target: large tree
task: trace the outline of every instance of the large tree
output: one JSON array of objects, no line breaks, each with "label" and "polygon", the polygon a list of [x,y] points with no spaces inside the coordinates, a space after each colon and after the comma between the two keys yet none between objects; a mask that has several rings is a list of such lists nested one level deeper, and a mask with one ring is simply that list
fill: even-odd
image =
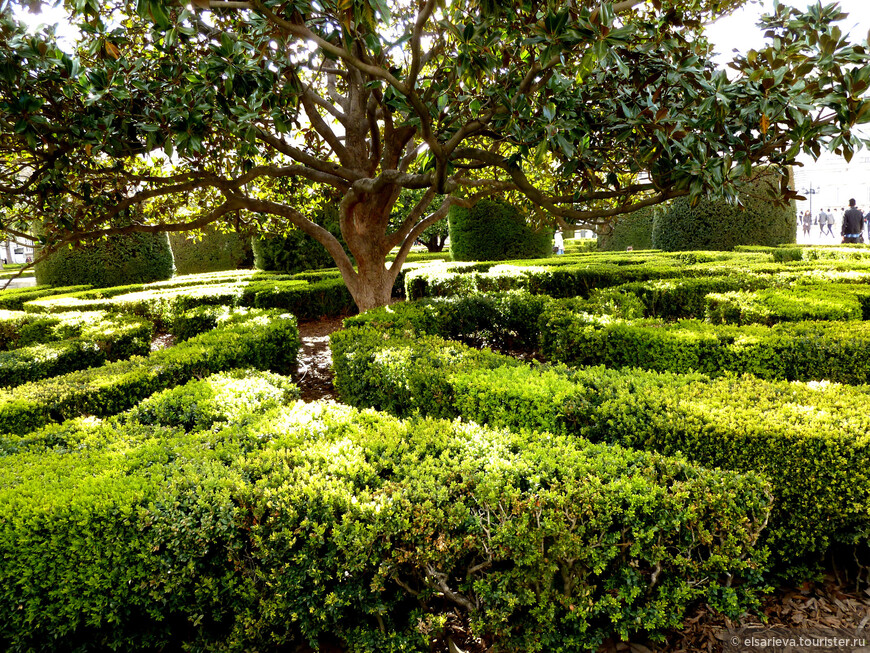
[{"label": "large tree", "polygon": [[[769,46],[736,59],[729,74],[712,66],[702,24],[745,0],[573,0],[554,2],[475,0],[193,0],[190,5],[164,0],[65,0],[82,36],[74,55],[57,48],[50,33],[28,37],[12,18],[7,0],[0,35],[0,187],[6,216],[23,215],[39,219],[44,251],[121,231],[185,230],[219,220],[273,232],[294,224],[328,248],[361,310],[385,303],[412,243],[455,204],[469,205],[490,194],[512,194],[564,225],[597,226],[625,213],[681,195],[714,194],[734,199],[740,177],[756,164],[790,165],[801,151],[817,156],[826,147],[849,157],[859,143],[853,126],[870,119],[870,103],[864,98],[870,78],[866,45],[848,45],[833,22],[842,16],[834,5],[801,11],[779,6],[767,22]],[[305,199],[339,194],[341,230],[356,266],[335,237],[311,220]],[[195,197],[207,210],[192,221],[179,220],[171,209],[178,196]],[[421,191],[421,199],[398,225],[389,218],[402,191]],[[394,263],[386,264],[387,253],[399,247]],[[436,196],[444,196],[433,212],[426,213]]]}]

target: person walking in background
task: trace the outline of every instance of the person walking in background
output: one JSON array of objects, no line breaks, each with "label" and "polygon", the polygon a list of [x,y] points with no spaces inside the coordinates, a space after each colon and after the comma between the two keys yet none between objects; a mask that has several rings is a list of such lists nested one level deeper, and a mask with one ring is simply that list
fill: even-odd
[{"label": "person walking in background", "polygon": [[560,255],[564,254],[564,243],[562,231],[561,227],[558,227],[555,233],[554,238],[554,249],[556,250],[556,254]]},{"label": "person walking in background", "polygon": [[813,222],[812,217],[809,211],[804,211],[802,217],[803,235],[808,237],[810,234],[812,223]]},{"label": "person walking in background", "polygon": [[850,199],[849,204],[850,208],[845,211],[841,229],[842,243],[863,243],[864,214],[856,208],[856,199]]},{"label": "person walking in background", "polygon": [[834,218],[833,214],[823,208],[820,212],[819,218],[819,222],[821,226],[821,235],[823,236],[827,233],[832,239],[834,235],[832,228],[834,223]]}]

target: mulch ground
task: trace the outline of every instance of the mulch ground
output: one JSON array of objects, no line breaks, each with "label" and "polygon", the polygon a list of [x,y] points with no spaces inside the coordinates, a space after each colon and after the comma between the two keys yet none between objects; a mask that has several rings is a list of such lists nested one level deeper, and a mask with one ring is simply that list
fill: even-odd
[{"label": "mulch ground", "polygon": [[[830,573],[817,582],[808,582],[798,587],[779,587],[765,597],[759,614],[747,614],[737,622],[729,620],[705,605],[696,606],[687,616],[682,631],[669,633],[664,642],[652,642],[640,639],[631,642],[607,641],[597,653],[681,653],[735,651],[747,653],[812,653],[841,651],[852,653],[870,653],[870,587],[865,576],[858,576],[859,580],[845,578],[832,563]],[[301,322],[299,328],[302,344],[294,380],[300,387],[302,399],[306,401],[337,401],[332,375],[329,334],[342,327],[342,316]],[[732,631],[745,628],[774,629],[791,629],[787,634],[836,635],[852,638],[858,633],[866,633],[868,646],[839,648],[763,647],[728,648],[726,640]],[[452,653],[483,653],[488,650],[484,642],[474,637],[466,630],[464,620],[457,614],[449,618],[444,638],[435,644],[434,650]],[[528,360],[536,357],[533,352],[512,349],[504,353]],[[321,651],[342,651],[339,646],[324,641]],[[161,348],[172,344],[170,338],[154,344]]]},{"label": "mulch ground", "polygon": [[[733,651],[744,653],[818,653],[822,651],[858,653],[870,653],[870,587],[865,583],[846,582],[831,574],[818,582],[807,582],[799,587],[779,587],[763,599],[761,613],[757,615],[747,614],[736,623],[702,605],[687,615],[682,632],[670,633],[664,643],[639,642],[623,643],[608,642],[598,653],[628,652],[635,653],[679,653]],[[729,647],[727,641],[733,631],[746,633],[756,631],[760,633],[771,632],[787,637],[818,637],[822,636],[854,639],[858,633],[867,645],[838,647],[799,647],[749,646]]]}]

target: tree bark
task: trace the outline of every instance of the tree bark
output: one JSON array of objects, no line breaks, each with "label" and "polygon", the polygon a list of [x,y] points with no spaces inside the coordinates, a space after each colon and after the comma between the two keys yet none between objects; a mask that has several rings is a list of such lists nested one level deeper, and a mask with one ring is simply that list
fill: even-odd
[{"label": "tree bark", "polygon": [[445,244],[446,238],[445,236],[436,235],[431,236],[421,243],[427,248],[428,253],[438,253],[442,252]]},{"label": "tree bark", "polygon": [[385,262],[382,258],[380,261],[358,261],[359,271],[351,278],[345,277],[345,282],[358,308],[361,313],[372,308],[388,305],[392,297],[392,291],[397,274],[386,266]]}]

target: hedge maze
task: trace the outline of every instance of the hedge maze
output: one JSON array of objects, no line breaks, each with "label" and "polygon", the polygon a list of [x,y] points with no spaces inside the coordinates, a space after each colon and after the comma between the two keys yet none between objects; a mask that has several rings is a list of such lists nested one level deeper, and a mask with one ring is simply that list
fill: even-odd
[{"label": "hedge maze", "polygon": [[[527,261],[454,263],[425,259],[409,265],[396,294],[409,300],[350,317],[331,338],[335,384],[344,404],[302,403],[290,375],[300,344],[296,319],[353,313],[351,299],[333,270],[290,275],[238,271],[186,276],[151,284],[112,288],[41,288],[0,293],[0,648],[7,650],[268,650],[336,640],[352,651],[447,651],[448,619],[460,618],[486,644],[505,651],[592,651],[608,637],[656,636],[680,626],[687,610],[701,600],[734,619],[757,605],[760,592],[775,578],[803,578],[835,549],[866,550],[870,531],[870,367],[864,354],[870,344],[870,260],[857,248],[746,248],[736,252],[575,254]],[[150,351],[154,332],[173,333],[175,346]]]}]

